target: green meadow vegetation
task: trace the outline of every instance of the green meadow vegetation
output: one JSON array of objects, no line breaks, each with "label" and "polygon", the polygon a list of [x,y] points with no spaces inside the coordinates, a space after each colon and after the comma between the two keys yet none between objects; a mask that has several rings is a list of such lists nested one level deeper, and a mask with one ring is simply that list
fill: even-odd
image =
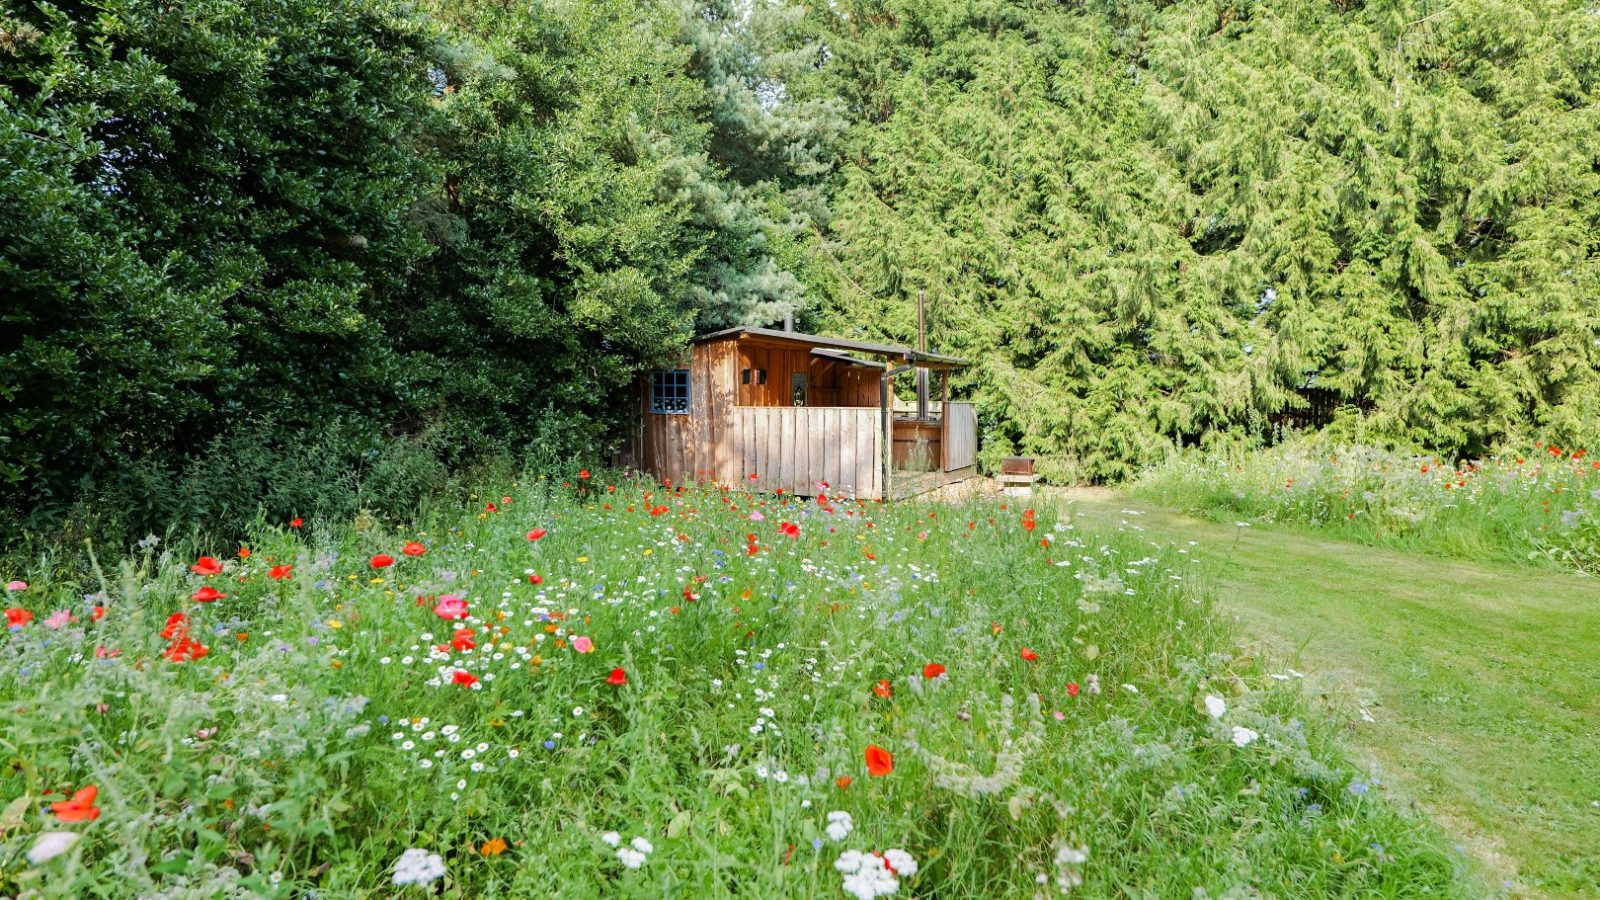
[{"label": "green meadow vegetation", "polygon": [[1275,525],[1305,529],[1348,540],[1469,560],[1541,565],[1600,576],[1600,464],[1583,449],[1538,444],[1517,455],[1454,463],[1432,456],[1355,446],[1334,446],[1325,441],[1301,441],[1262,451],[1180,456],[1145,472],[1130,488],[1134,495],[1156,504],[1198,514],[1219,522]]},{"label": "green meadow vegetation", "polygon": [[1245,651],[1179,552],[1152,550],[1142,535],[1002,502],[885,505],[574,479],[520,483],[416,523],[273,522],[230,549],[154,544],[88,579],[42,564],[11,592],[0,732],[15,763],[1,775],[0,885],[31,896],[390,896],[410,890],[455,897],[532,896],[997,896],[1471,896],[1470,860],[1429,821],[1389,801],[1386,786],[1343,750],[1335,722],[1284,666]]},{"label": "green meadow vegetation", "polygon": [[[1588,762],[1600,753],[1600,676],[1592,663],[1600,651],[1600,622],[1593,616],[1600,591],[1593,578],[1515,559],[1517,553],[1425,554],[1397,543],[1366,541],[1348,529],[1196,517],[1130,494],[1104,491],[1077,494],[1068,506],[1074,521],[1095,529],[1129,528],[1154,546],[1198,560],[1188,577],[1221,597],[1221,608],[1261,653],[1306,672],[1310,695],[1335,698],[1349,724],[1345,743],[1383,775],[1402,802],[1420,804],[1472,858],[1493,892],[1511,897],[1559,898],[1600,896],[1600,775]],[[1491,529],[1477,534],[1459,523],[1447,528],[1481,549]]]}]

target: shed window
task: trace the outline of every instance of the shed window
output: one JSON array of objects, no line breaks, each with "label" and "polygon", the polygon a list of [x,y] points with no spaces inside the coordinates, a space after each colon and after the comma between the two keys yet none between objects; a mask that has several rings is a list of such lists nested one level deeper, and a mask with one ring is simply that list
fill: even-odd
[{"label": "shed window", "polygon": [[690,410],[690,385],[689,370],[685,369],[657,371],[651,374],[650,409],[651,413],[670,414],[688,414]]}]

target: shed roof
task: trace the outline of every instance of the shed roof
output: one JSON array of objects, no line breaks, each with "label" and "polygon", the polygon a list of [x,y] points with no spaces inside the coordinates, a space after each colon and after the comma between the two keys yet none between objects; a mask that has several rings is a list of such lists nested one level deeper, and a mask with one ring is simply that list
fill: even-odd
[{"label": "shed roof", "polygon": [[749,336],[825,348],[898,358],[917,366],[928,368],[963,368],[970,364],[967,360],[957,357],[914,350],[908,346],[876,343],[750,326],[739,326],[698,336],[693,339],[697,343],[711,340]]}]

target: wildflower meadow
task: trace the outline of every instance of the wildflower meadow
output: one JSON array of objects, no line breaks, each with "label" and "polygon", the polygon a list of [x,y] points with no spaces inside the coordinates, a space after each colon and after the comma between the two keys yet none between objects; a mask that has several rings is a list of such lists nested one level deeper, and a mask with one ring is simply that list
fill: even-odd
[{"label": "wildflower meadow", "polygon": [[1600,462],[1583,449],[1539,442],[1519,453],[1505,452],[1484,459],[1452,461],[1417,453],[1362,446],[1340,446],[1312,440],[1251,453],[1206,457],[1180,456],[1145,473],[1133,488],[1139,496],[1170,506],[1200,512],[1226,522],[1235,519],[1317,529],[1352,540],[1467,559],[1540,564],[1588,574],[1600,574]]},{"label": "wildflower meadow", "polygon": [[1460,896],[1470,891],[1462,857],[1341,748],[1342,710],[1310,696],[1298,672],[1244,649],[1179,549],[1158,550],[1134,531],[1091,530],[1054,508],[990,499],[959,504],[859,502],[819,491],[809,499],[707,486],[674,488],[581,472],[565,480],[530,478],[415,522],[260,522],[241,546],[197,547],[155,537],[80,577],[48,558],[8,576],[0,741],[9,763],[0,775],[0,892],[33,897],[989,897]]}]

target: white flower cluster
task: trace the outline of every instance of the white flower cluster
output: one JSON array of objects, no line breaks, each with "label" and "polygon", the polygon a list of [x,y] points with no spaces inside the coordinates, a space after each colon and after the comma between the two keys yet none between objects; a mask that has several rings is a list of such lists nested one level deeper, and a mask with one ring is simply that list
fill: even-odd
[{"label": "white flower cluster", "polygon": [[903,849],[889,849],[881,856],[854,850],[846,850],[833,865],[843,876],[843,890],[848,894],[861,900],[872,900],[877,897],[895,894],[898,890],[900,878],[913,876],[919,868],[915,859]]},{"label": "white flower cluster", "polygon": [[1219,719],[1227,712],[1227,706],[1223,698],[1213,695],[1207,695],[1204,701],[1207,712],[1214,719]]},{"label": "white flower cluster", "polygon": [[827,824],[825,830],[831,841],[840,842],[846,839],[853,829],[853,821],[851,816],[848,812],[840,811],[832,811],[827,814]]},{"label": "white flower cluster", "polygon": [[[1244,726],[1234,725],[1231,729],[1231,741],[1238,748],[1245,748],[1257,740],[1260,736],[1257,731]],[[1208,713],[1213,720],[1220,720],[1227,712],[1228,708],[1226,703],[1220,696],[1208,695],[1204,699],[1204,704]]]},{"label": "white flower cluster", "polygon": [[68,851],[80,838],[79,834],[65,831],[42,832],[26,855],[29,862],[34,865],[39,865]]},{"label": "white flower cluster", "polygon": [[405,850],[394,865],[393,883],[399,885],[427,885],[444,876],[445,868],[441,855],[417,848]]},{"label": "white flower cluster", "polygon": [[608,831],[601,835],[602,840],[608,845],[616,849],[616,855],[619,861],[626,867],[630,869],[639,869],[647,860],[649,854],[653,852],[654,848],[651,842],[642,836],[633,838],[627,846],[621,846],[621,835],[614,831]]}]

